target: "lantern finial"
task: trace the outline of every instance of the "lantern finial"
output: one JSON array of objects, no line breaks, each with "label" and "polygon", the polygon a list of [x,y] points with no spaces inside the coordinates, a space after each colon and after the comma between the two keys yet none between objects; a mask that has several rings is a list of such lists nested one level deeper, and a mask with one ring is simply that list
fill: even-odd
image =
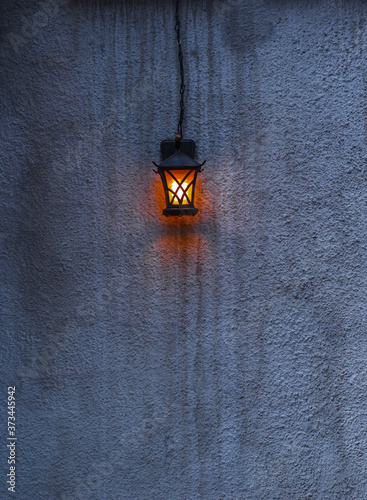
[{"label": "lantern finial", "polygon": [[182,136],[178,134],[176,134],[175,137],[175,146],[177,151],[181,150],[180,149]]}]

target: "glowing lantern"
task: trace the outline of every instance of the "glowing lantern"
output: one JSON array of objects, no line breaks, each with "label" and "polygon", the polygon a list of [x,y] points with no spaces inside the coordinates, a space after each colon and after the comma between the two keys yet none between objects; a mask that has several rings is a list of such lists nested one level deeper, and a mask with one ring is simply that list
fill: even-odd
[{"label": "glowing lantern", "polygon": [[198,210],[194,205],[195,186],[197,176],[205,162],[200,164],[193,159],[195,150],[195,142],[190,140],[181,141],[180,136],[176,136],[176,141],[162,141],[161,148],[163,160],[159,165],[153,162],[157,168],[157,172],[161,177],[165,193],[166,203],[166,208],[162,211],[165,216],[197,215]]},{"label": "glowing lantern", "polygon": [[166,140],[161,143],[161,149],[163,161],[158,165],[153,162],[157,168],[162,180],[165,193],[166,203],[166,207],[163,211],[164,216],[171,216],[196,215],[198,210],[194,205],[195,188],[197,176],[205,162],[201,164],[194,160],[195,148],[195,142],[191,140],[182,140],[182,128],[184,117],[185,108],[184,97],[185,89],[183,56],[180,33],[180,29],[181,23],[179,17],[179,0],[176,0],[176,17],[175,30],[177,35],[178,53],[180,68],[180,113],[177,131],[174,141]]}]

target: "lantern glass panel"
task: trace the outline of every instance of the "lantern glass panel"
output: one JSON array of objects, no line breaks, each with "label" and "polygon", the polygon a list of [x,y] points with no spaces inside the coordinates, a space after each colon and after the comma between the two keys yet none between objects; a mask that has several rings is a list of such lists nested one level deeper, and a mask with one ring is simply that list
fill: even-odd
[{"label": "lantern glass panel", "polygon": [[164,172],[168,190],[169,202],[172,205],[188,205],[192,202],[192,198],[193,184],[195,177],[195,169],[191,170],[185,169],[178,169],[174,170],[167,170]]}]

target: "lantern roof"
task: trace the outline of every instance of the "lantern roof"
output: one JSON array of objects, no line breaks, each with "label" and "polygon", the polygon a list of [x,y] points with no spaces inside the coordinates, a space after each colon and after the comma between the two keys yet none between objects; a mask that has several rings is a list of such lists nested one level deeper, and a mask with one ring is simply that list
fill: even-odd
[{"label": "lantern roof", "polygon": [[186,168],[195,168],[200,167],[205,163],[198,163],[197,161],[185,154],[180,151],[178,151],[163,161],[157,166],[161,168],[173,168],[177,167]]}]

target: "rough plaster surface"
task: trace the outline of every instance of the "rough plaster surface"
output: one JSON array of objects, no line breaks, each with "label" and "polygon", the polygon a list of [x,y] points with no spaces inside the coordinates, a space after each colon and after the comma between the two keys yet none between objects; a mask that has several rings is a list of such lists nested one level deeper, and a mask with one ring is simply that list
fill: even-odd
[{"label": "rough plaster surface", "polygon": [[367,4],[362,1],[304,1],[182,0],[182,30],[187,78],[187,120],[183,133],[198,142],[198,158],[208,160],[200,177],[197,201],[200,211],[196,218],[167,219],[162,216],[163,200],[159,178],[153,173],[151,160],[159,160],[159,141],[172,138],[178,121],[178,76],[173,0],[91,2],[80,0],[1,0],[1,166],[2,196],[1,236],[3,267],[1,383],[1,498],[5,498],[6,387],[15,383],[17,400],[17,499],[42,500],[301,499],[330,500],[367,498],[366,181],[366,98]]}]

